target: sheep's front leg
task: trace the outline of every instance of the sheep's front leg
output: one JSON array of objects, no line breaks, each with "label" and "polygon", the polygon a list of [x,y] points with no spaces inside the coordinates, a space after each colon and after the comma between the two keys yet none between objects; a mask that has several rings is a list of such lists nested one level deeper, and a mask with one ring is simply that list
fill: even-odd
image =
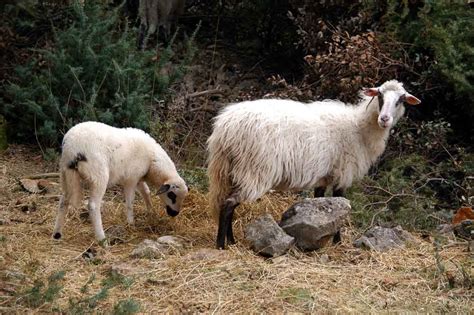
[{"label": "sheep's front leg", "polygon": [[60,200],[57,215],[54,229],[53,234],[53,238],[56,239],[60,239],[62,236],[62,229],[64,225],[65,217],[67,210],[69,206],[69,200],[66,199],[64,195],[60,197]]},{"label": "sheep's front leg", "polygon": [[106,184],[104,185],[95,185],[91,189],[88,207],[89,209],[89,215],[93,226],[96,239],[100,242],[103,242],[105,239],[105,234],[103,228],[101,216],[101,203],[106,190]]},{"label": "sheep's front leg", "polygon": [[326,187],[318,187],[314,188],[314,198],[324,197],[325,195]]},{"label": "sheep's front leg", "polygon": [[143,181],[142,181],[138,183],[137,188],[145,202],[146,207],[148,211],[151,211],[152,209],[152,205],[151,201],[150,190],[147,184]]},{"label": "sheep's front leg", "polygon": [[135,185],[129,185],[124,187],[124,192],[126,205],[127,219],[128,224],[134,224],[133,203],[135,195]]}]

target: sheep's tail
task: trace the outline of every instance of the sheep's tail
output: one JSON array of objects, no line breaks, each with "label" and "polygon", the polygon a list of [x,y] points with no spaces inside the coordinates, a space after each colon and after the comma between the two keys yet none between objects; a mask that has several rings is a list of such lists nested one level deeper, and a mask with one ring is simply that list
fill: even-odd
[{"label": "sheep's tail", "polygon": [[209,154],[208,165],[209,187],[209,200],[210,210],[216,222],[219,218],[220,208],[231,191],[232,185],[230,177],[231,164],[226,154],[222,150],[211,148]]},{"label": "sheep's tail", "polygon": [[62,168],[61,170],[60,177],[61,185],[64,199],[68,201],[70,205],[76,208],[80,207],[81,205],[83,195],[82,190],[81,179],[78,171],[74,169]]}]

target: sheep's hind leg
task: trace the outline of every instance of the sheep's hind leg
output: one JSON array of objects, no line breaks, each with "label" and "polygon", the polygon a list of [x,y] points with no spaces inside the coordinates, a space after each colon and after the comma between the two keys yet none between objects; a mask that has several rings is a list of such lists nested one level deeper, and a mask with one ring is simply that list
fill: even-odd
[{"label": "sheep's hind leg", "polygon": [[91,190],[88,207],[89,209],[89,215],[93,226],[96,239],[100,243],[104,243],[105,239],[105,234],[103,228],[101,216],[101,202],[105,193],[106,188],[106,184],[104,185],[95,185]]},{"label": "sheep's hind leg", "polygon": [[239,204],[235,198],[228,198],[225,202],[220,211],[219,220],[219,224],[217,237],[216,244],[218,249],[225,249],[225,241],[227,236],[228,244],[234,244],[235,240],[233,235],[232,226],[233,214],[235,209]]},{"label": "sheep's hind leg", "polygon": [[64,195],[60,197],[60,200],[57,215],[53,234],[53,238],[56,239],[60,239],[62,236],[62,229],[64,225],[65,217],[67,210],[69,206],[69,200],[66,199]]}]

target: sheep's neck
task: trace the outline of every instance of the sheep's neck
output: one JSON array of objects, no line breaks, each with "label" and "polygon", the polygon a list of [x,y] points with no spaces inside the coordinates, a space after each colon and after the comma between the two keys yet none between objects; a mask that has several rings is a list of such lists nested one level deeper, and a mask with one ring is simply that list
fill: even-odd
[{"label": "sheep's neck", "polygon": [[[378,112],[375,105],[369,108],[369,113],[364,112],[359,123],[359,133],[364,144],[367,149],[367,154],[370,159],[372,163],[384,152],[386,145],[387,140],[389,135],[390,129],[384,129],[380,128],[377,121],[378,119]],[[378,104],[378,100],[376,99],[371,103]]]}]

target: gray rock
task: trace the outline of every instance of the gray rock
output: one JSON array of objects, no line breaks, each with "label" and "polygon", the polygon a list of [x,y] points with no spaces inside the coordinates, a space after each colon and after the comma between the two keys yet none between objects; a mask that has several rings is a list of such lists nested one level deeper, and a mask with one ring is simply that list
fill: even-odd
[{"label": "gray rock", "polygon": [[169,236],[164,236],[159,238],[155,241],[147,239],[145,239],[142,243],[138,244],[136,248],[132,251],[131,256],[135,258],[143,258],[156,259],[163,258],[167,255],[178,252],[186,247],[185,239],[179,237]]},{"label": "gray rock", "polygon": [[408,232],[404,230],[399,226],[392,228],[387,228],[376,226],[363,233],[365,234],[354,242],[354,246],[359,247],[363,247],[378,251],[386,251],[392,248],[397,247],[404,247],[407,242],[416,242],[416,238],[414,237]]},{"label": "gray rock", "polygon": [[336,241],[340,241],[340,230],[351,209],[350,203],[347,199],[340,197],[330,197],[326,198],[308,198],[291,206],[282,216],[280,225],[285,232],[296,239],[296,245],[303,250],[315,250],[329,245]]},{"label": "gray rock", "polygon": [[245,239],[250,242],[251,248],[258,253],[264,256],[271,257],[279,256],[285,254],[294,243],[295,242],[294,238],[286,234],[278,225],[270,214],[266,214],[246,226],[245,233]]},{"label": "gray rock", "polygon": [[185,258],[190,260],[197,261],[221,261],[228,258],[229,256],[229,251],[225,251],[212,248],[201,248],[199,249],[191,252],[186,255]]}]

